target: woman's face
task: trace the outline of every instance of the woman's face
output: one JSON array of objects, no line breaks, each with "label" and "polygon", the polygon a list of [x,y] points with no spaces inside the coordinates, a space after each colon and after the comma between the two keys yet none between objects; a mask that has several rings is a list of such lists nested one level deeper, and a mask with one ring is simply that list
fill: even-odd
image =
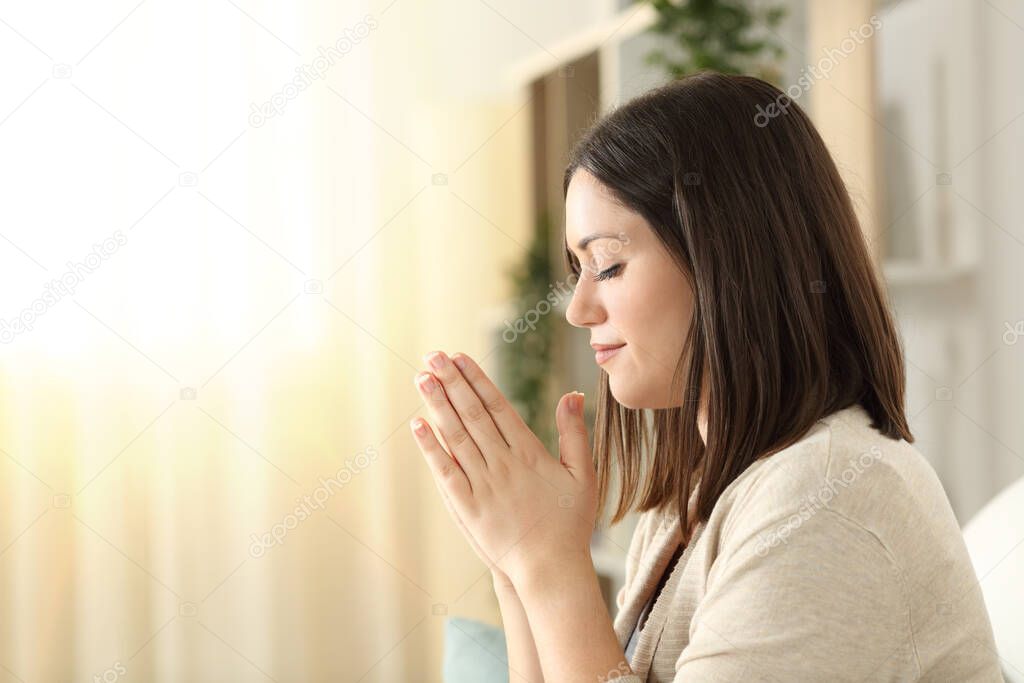
[{"label": "woman's face", "polygon": [[[566,241],[581,264],[582,271],[566,313],[566,319],[574,326],[590,329],[590,344],[622,345],[611,357],[595,359],[608,374],[610,390],[617,401],[628,408],[665,408],[681,406],[684,392],[677,389],[674,396],[670,388],[673,371],[681,355],[693,315],[693,292],[683,274],[642,216],[616,203],[605,187],[589,172],[581,168],[573,174],[566,196]],[[592,240],[582,248],[578,245],[591,235],[606,235]]]}]

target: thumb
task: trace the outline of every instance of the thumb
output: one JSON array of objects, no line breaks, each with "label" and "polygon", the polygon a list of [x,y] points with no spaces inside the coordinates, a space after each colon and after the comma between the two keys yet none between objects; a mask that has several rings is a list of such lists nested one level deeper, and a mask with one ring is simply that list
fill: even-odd
[{"label": "thumb", "polygon": [[583,414],[584,395],[579,392],[573,392],[562,396],[556,410],[556,422],[559,435],[559,451],[561,463],[579,480],[593,473],[593,463],[587,430]]}]

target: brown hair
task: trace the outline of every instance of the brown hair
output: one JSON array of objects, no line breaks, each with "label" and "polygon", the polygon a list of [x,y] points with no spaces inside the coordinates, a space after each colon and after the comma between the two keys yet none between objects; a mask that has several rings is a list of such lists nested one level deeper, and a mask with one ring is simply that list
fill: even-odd
[{"label": "brown hair", "polygon": [[[600,371],[594,446],[600,512],[607,505],[613,457],[621,470],[621,489],[612,525],[633,509],[670,511],[673,501],[685,530],[707,520],[720,495],[749,465],[798,441],[820,418],[857,403],[872,417],[872,426],[889,437],[913,441],[904,412],[904,361],[897,331],[847,191],[825,145],[806,114],[778,88],[757,78],[703,71],[645,93],[599,119],[576,144],[564,176],[564,194],[575,171],[584,168],[608,188],[619,203],[643,216],[686,276],[694,292],[694,316],[673,376],[673,390],[679,387],[681,406],[650,411],[622,407],[609,392],[607,373]],[[706,407],[706,445],[697,428],[698,398]],[[565,244],[566,267],[579,277],[581,264]],[[693,518],[686,506],[698,482]],[[648,464],[640,455],[650,448]]]}]

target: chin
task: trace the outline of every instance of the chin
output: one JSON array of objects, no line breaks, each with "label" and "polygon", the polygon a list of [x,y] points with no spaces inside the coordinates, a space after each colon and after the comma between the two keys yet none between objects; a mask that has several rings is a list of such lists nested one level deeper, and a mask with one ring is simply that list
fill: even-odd
[{"label": "chin", "polygon": [[643,409],[652,407],[650,404],[650,397],[645,395],[644,392],[638,392],[635,386],[632,387],[628,386],[624,387],[620,386],[613,376],[609,376],[609,388],[610,392],[617,402],[626,408],[633,409]]},{"label": "chin", "polygon": [[661,409],[673,407],[678,407],[681,403],[671,401],[668,396],[664,396],[659,400],[656,392],[646,391],[635,385],[629,386],[622,386],[615,380],[614,375],[609,375],[609,390],[615,400],[625,408],[634,409]]}]

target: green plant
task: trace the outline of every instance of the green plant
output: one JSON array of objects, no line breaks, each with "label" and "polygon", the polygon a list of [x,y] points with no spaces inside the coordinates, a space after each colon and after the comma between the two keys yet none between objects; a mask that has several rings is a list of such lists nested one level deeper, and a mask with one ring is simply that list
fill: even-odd
[{"label": "green plant", "polygon": [[[500,351],[500,366],[507,397],[517,408],[526,422],[542,442],[551,448],[554,431],[553,406],[546,405],[548,381],[553,372],[553,351],[556,329],[561,317],[548,307],[540,306],[541,302],[550,303],[554,271],[550,253],[551,222],[548,214],[544,213],[537,217],[536,228],[525,259],[509,271],[518,320],[528,325],[521,333],[515,333],[512,340],[505,339]],[[541,308],[547,310],[546,314],[541,314]],[[537,314],[527,316],[530,310]]]},{"label": "green plant", "polygon": [[650,30],[669,39],[672,50],[652,49],[646,56],[647,64],[663,66],[671,78],[675,79],[702,69],[712,69],[724,73],[749,74],[778,85],[781,79],[781,72],[775,63],[784,56],[784,50],[777,40],[774,31],[786,15],[786,7],[779,5],[756,7],[749,0],[636,0],[651,4],[657,13],[657,20]]}]

